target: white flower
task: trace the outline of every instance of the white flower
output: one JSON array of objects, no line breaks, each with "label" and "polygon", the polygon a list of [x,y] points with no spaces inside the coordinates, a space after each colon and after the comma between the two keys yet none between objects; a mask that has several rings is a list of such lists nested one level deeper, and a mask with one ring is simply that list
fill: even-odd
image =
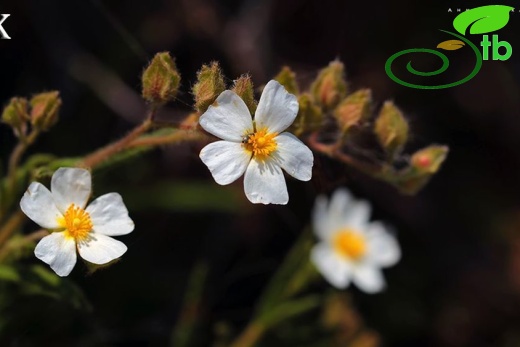
[{"label": "white flower", "polygon": [[292,124],[297,114],[299,106],[296,97],[286,91],[282,85],[272,79],[265,87],[262,94],[255,113],[254,122],[244,101],[236,94],[229,90],[222,92],[216,100],[217,106],[211,106],[200,118],[199,123],[206,131],[224,140],[210,143],[201,150],[200,158],[209,169],[217,183],[223,185],[232,183],[245,173],[244,186],[246,196],[252,203],[275,204],[286,204],[289,198],[282,168],[290,175],[302,181],[309,181],[312,175],[313,155],[309,148],[293,135],[283,131]]},{"label": "white flower", "polygon": [[346,189],[339,189],[334,192],[329,205],[324,195],[317,198],[313,213],[314,230],[320,242],[311,250],[311,260],[330,284],[341,289],[347,288],[350,282],[354,282],[358,288],[368,293],[374,293],[383,290],[385,286],[385,281],[382,274],[381,268],[392,266],[398,262],[401,256],[401,251],[396,239],[385,227],[381,222],[369,222],[371,208],[368,202],[363,200],[355,200]]},{"label": "white flower", "polygon": [[60,276],[67,276],[72,270],[76,262],[76,249],[84,260],[96,264],[104,264],[122,256],[126,252],[127,248],[123,243],[110,237],[128,234],[134,229],[134,223],[129,217],[127,209],[118,193],[108,193],[97,198],[87,207],[87,202],[91,193],[91,176],[88,170],[76,168],[60,168],[53,175],[51,181],[51,191],[38,182],[31,183],[21,200],[20,205],[23,212],[32,220],[44,228],[54,230],[51,234],[43,238],[37,245],[34,252],[36,257],[49,265]]}]

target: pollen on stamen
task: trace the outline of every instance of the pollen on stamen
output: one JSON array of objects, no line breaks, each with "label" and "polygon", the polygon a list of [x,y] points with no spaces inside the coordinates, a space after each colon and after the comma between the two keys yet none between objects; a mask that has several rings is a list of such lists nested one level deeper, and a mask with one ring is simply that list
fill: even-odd
[{"label": "pollen on stamen", "polygon": [[357,260],[364,256],[366,252],[366,242],[364,236],[356,232],[349,229],[345,229],[338,232],[333,239],[333,245],[336,252],[342,256],[353,260]]},{"label": "pollen on stamen", "polygon": [[277,143],[275,137],[279,134],[275,133],[270,133],[265,129],[261,129],[257,131],[244,137],[243,144],[244,148],[248,151],[252,153],[255,158],[258,159],[263,160],[270,156],[277,148]]},{"label": "pollen on stamen", "polygon": [[83,209],[73,204],[71,204],[65,213],[63,217],[59,221],[63,228],[65,228],[65,235],[68,237],[73,238],[77,241],[81,241],[86,239],[91,231],[93,226],[91,220],[89,213]]}]

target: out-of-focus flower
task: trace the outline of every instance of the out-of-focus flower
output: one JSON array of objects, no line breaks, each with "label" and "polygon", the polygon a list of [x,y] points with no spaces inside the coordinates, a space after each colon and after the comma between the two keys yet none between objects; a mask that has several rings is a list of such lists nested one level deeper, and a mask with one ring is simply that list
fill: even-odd
[{"label": "out-of-focus flower", "polygon": [[29,218],[42,227],[54,231],[49,235],[44,237],[37,245],[34,252],[37,258],[48,264],[60,276],[66,276],[72,271],[77,259],[76,250],[85,261],[95,264],[105,264],[121,256],[126,252],[127,248],[123,243],[110,237],[128,234],[134,229],[134,223],[129,217],[127,209],[118,193],[109,193],[96,198],[87,208],[87,202],[91,193],[91,175],[88,170],[76,168],[60,168],[52,175],[50,191],[43,185],[38,182],[31,183],[21,200],[20,205],[22,210]]},{"label": "out-of-focus flower", "polygon": [[368,293],[375,293],[384,289],[385,283],[381,268],[392,266],[398,262],[401,256],[401,251],[396,239],[380,221],[369,222],[371,207],[367,201],[354,199],[347,189],[338,189],[333,194],[329,203],[324,196],[318,196],[313,212],[313,221],[314,231],[320,242],[311,250],[311,260],[330,284],[339,289],[347,288],[351,281],[359,288]]},{"label": "out-of-focus flower", "polygon": [[286,204],[289,198],[282,168],[290,175],[302,181],[309,181],[312,175],[313,157],[311,150],[292,134],[283,131],[292,124],[298,112],[298,102],[295,96],[289,93],[278,82],[271,80],[265,87],[255,113],[254,122],[244,101],[235,93],[229,90],[222,92],[216,100],[216,105],[210,107],[200,118],[199,123],[206,131],[224,140],[210,143],[201,150],[200,157],[204,164],[208,167],[217,183],[223,185],[232,183],[245,173],[244,186],[246,196],[252,203],[275,204]]}]

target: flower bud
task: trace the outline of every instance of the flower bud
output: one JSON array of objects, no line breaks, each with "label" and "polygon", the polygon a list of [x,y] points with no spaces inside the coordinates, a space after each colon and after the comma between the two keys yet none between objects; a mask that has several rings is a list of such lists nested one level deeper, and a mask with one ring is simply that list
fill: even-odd
[{"label": "flower bud", "polygon": [[295,95],[299,94],[299,90],[298,85],[296,81],[296,75],[288,66],[284,66],[282,69],[275,78],[273,79],[277,81],[282,85],[283,85],[288,92]]},{"label": "flower bud", "polygon": [[362,89],[346,97],[336,108],[333,113],[342,134],[345,134],[351,127],[359,124],[363,120],[367,118],[370,112],[371,100],[371,89]]},{"label": "flower bud", "polygon": [[425,173],[433,174],[437,172],[442,164],[445,160],[447,156],[449,149],[447,146],[432,145],[418,151],[412,155],[411,160],[411,164],[418,172]]},{"label": "flower bud", "polygon": [[393,158],[400,153],[407,141],[409,128],[408,124],[401,111],[390,101],[386,101],[383,106],[375,123],[375,132],[379,141],[379,142],[390,158]]},{"label": "flower bud", "polygon": [[221,70],[217,62],[213,62],[209,65],[204,65],[197,74],[198,81],[193,87],[192,91],[195,97],[195,108],[201,113],[205,112],[207,109],[226,88]]},{"label": "flower bud", "polygon": [[306,132],[318,129],[322,126],[323,119],[323,115],[321,109],[314,104],[310,95],[308,94],[303,94],[298,97],[299,108],[297,116],[295,120],[289,129],[292,132],[297,136],[299,136]]},{"label": "flower bud", "polygon": [[25,98],[12,98],[9,103],[4,109],[2,115],[2,122],[7,124],[11,126],[15,132],[16,136],[20,136],[24,131],[26,127],[26,123],[29,119],[28,110],[27,111],[28,103]]},{"label": "flower bud", "polygon": [[426,185],[436,172],[437,173],[447,156],[449,149],[447,146],[433,145],[420,150],[413,154],[410,162],[410,166],[404,169],[394,183],[399,190],[403,193],[412,195],[415,194]]},{"label": "flower bud", "polygon": [[144,99],[151,103],[160,105],[172,100],[175,96],[179,87],[181,77],[177,70],[174,60],[167,51],[156,54],[142,75],[142,94]]},{"label": "flower bud", "polygon": [[254,113],[257,107],[257,103],[254,97],[254,93],[253,84],[249,75],[242,75],[240,78],[234,81],[234,85],[232,89],[245,103],[252,115]]},{"label": "flower bud", "polygon": [[321,70],[316,79],[311,86],[311,92],[316,102],[326,109],[333,109],[338,104],[340,100],[344,98],[347,92],[347,84],[344,78],[344,65],[337,60],[330,63],[329,66]]},{"label": "flower bud", "polygon": [[43,131],[47,131],[56,123],[58,119],[58,115],[62,102],[58,91],[54,91],[50,92],[42,93],[36,95],[31,99],[30,103],[32,108],[30,117],[32,126],[36,129]]}]

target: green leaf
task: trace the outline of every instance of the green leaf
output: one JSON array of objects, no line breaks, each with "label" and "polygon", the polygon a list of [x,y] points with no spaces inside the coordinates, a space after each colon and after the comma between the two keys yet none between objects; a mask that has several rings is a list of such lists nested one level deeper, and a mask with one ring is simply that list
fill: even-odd
[{"label": "green leaf", "polygon": [[510,11],[514,9],[513,7],[502,5],[488,5],[486,6],[478,7],[464,12],[455,17],[453,24],[454,28],[463,35],[465,35],[467,28],[471,26],[470,30],[470,34],[483,34],[495,31],[501,29],[508,23]]}]

